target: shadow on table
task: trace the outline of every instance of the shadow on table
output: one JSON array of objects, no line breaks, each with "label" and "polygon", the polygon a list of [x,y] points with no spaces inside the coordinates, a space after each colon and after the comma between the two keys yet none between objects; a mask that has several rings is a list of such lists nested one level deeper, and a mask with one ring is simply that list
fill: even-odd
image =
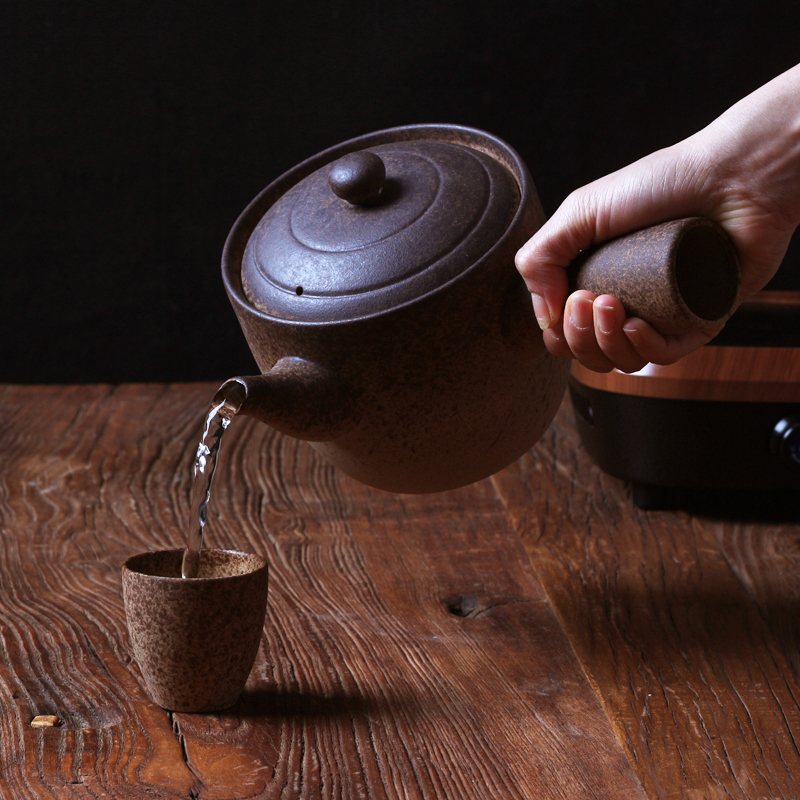
[{"label": "shadow on table", "polygon": [[769,641],[778,646],[796,675],[800,676],[800,596],[776,595],[756,598],[748,591],[748,587],[716,582],[713,571],[707,574],[686,564],[685,581],[672,564],[663,574],[652,573],[653,582],[637,580],[628,583],[624,578],[614,585],[606,585],[588,597],[593,631],[604,630],[616,653],[625,650],[633,657],[651,664],[659,664],[662,671],[671,663],[678,671],[705,663],[708,669],[714,669],[720,657],[727,664],[738,664],[750,658],[761,658],[774,665],[776,654]]},{"label": "shadow on table", "polygon": [[274,687],[245,688],[239,700],[228,712],[243,718],[285,717],[306,718],[329,717],[350,717],[357,714],[369,714],[384,713],[395,707],[402,707],[405,714],[413,713],[414,703],[397,696],[390,698],[373,696],[362,694],[346,694],[323,695],[311,692],[292,692],[282,691]]},{"label": "shadow on table", "polygon": [[757,522],[772,523],[800,523],[800,496],[795,492],[787,490],[697,489],[637,485],[631,485],[632,499],[636,506],[643,510],[685,511],[696,516],[723,521]]}]

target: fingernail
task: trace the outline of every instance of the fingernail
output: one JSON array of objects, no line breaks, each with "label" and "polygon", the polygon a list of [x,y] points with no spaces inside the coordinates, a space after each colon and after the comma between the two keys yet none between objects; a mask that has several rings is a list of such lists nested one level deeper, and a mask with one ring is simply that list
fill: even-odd
[{"label": "fingernail", "polygon": [[639,332],[635,326],[627,322],[623,327],[623,331],[626,335],[628,339],[634,347],[638,347],[642,345],[643,342]]},{"label": "fingernail", "polygon": [[547,304],[544,298],[537,294],[532,294],[532,301],[535,315],[540,328],[544,331],[551,327],[552,319]]},{"label": "fingernail", "polygon": [[573,326],[579,329],[586,329],[593,327],[593,302],[584,298],[575,298],[570,300],[569,318]]},{"label": "fingernail", "polygon": [[616,314],[614,310],[611,306],[594,304],[596,305],[594,306],[597,317],[598,326],[602,333],[607,335],[611,334],[616,323]]}]

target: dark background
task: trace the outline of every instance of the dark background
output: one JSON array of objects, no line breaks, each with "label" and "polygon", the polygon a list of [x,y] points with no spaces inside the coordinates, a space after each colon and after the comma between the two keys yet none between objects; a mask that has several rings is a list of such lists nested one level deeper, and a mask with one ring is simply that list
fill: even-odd
[{"label": "dark background", "polygon": [[[42,1],[6,6],[0,29],[2,180],[0,295],[0,382],[95,382],[218,380],[255,369],[221,284],[218,261],[226,235],[241,210],[268,183],[301,160],[340,141],[381,128],[420,122],[450,122],[484,128],[508,141],[526,159],[548,214],[576,187],[694,132],[738,99],[799,60],[800,12],[796,3],[739,0],[735,3],[544,0],[537,2],[394,2],[334,0],[281,3],[138,0],[111,3]],[[793,287],[797,259],[788,258],[777,285]]]}]

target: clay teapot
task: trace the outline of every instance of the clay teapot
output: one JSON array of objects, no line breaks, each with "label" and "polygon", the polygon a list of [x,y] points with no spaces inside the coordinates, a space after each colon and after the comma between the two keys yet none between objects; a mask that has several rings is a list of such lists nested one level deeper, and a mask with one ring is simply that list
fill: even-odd
[{"label": "clay teapot", "polygon": [[[320,153],[281,176],[253,200],[234,225],[223,252],[223,282],[262,375],[234,378],[223,384],[217,396],[235,396],[239,411],[308,442],[326,458],[355,479],[379,488],[404,493],[434,492],[464,485],[493,474],[524,454],[545,432],[562,401],[570,364],[546,351],[526,288],[514,265],[515,253],[545,221],[528,169],[514,150],[493,135],[461,126],[423,125],[387,130],[356,138]],[[643,317],[663,333],[717,326],[729,315],[738,291],[738,265],[734,248],[720,228],[704,219],[673,222],[627,237],[583,256],[573,275],[575,285],[618,296],[629,313]]]}]

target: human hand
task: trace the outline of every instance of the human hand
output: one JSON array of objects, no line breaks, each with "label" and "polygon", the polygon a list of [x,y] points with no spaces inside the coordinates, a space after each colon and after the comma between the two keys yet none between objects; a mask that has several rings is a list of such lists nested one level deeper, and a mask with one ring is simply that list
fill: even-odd
[{"label": "human hand", "polygon": [[800,65],[783,74],[727,111],[709,126],[683,142],[657,152],[570,194],[555,214],[517,254],[517,266],[533,296],[534,309],[549,350],[559,356],[579,359],[587,368],[602,372],[616,368],[627,373],[639,370],[648,363],[670,364],[709,341],[719,330],[664,337],[642,320],[628,317],[617,299],[579,290],[568,297],[566,269],[582,250],[623,234],[672,219],[699,215],[718,222],[732,239],[740,256],[742,280],[739,302],[761,289],[778,269],[800,215]]}]

